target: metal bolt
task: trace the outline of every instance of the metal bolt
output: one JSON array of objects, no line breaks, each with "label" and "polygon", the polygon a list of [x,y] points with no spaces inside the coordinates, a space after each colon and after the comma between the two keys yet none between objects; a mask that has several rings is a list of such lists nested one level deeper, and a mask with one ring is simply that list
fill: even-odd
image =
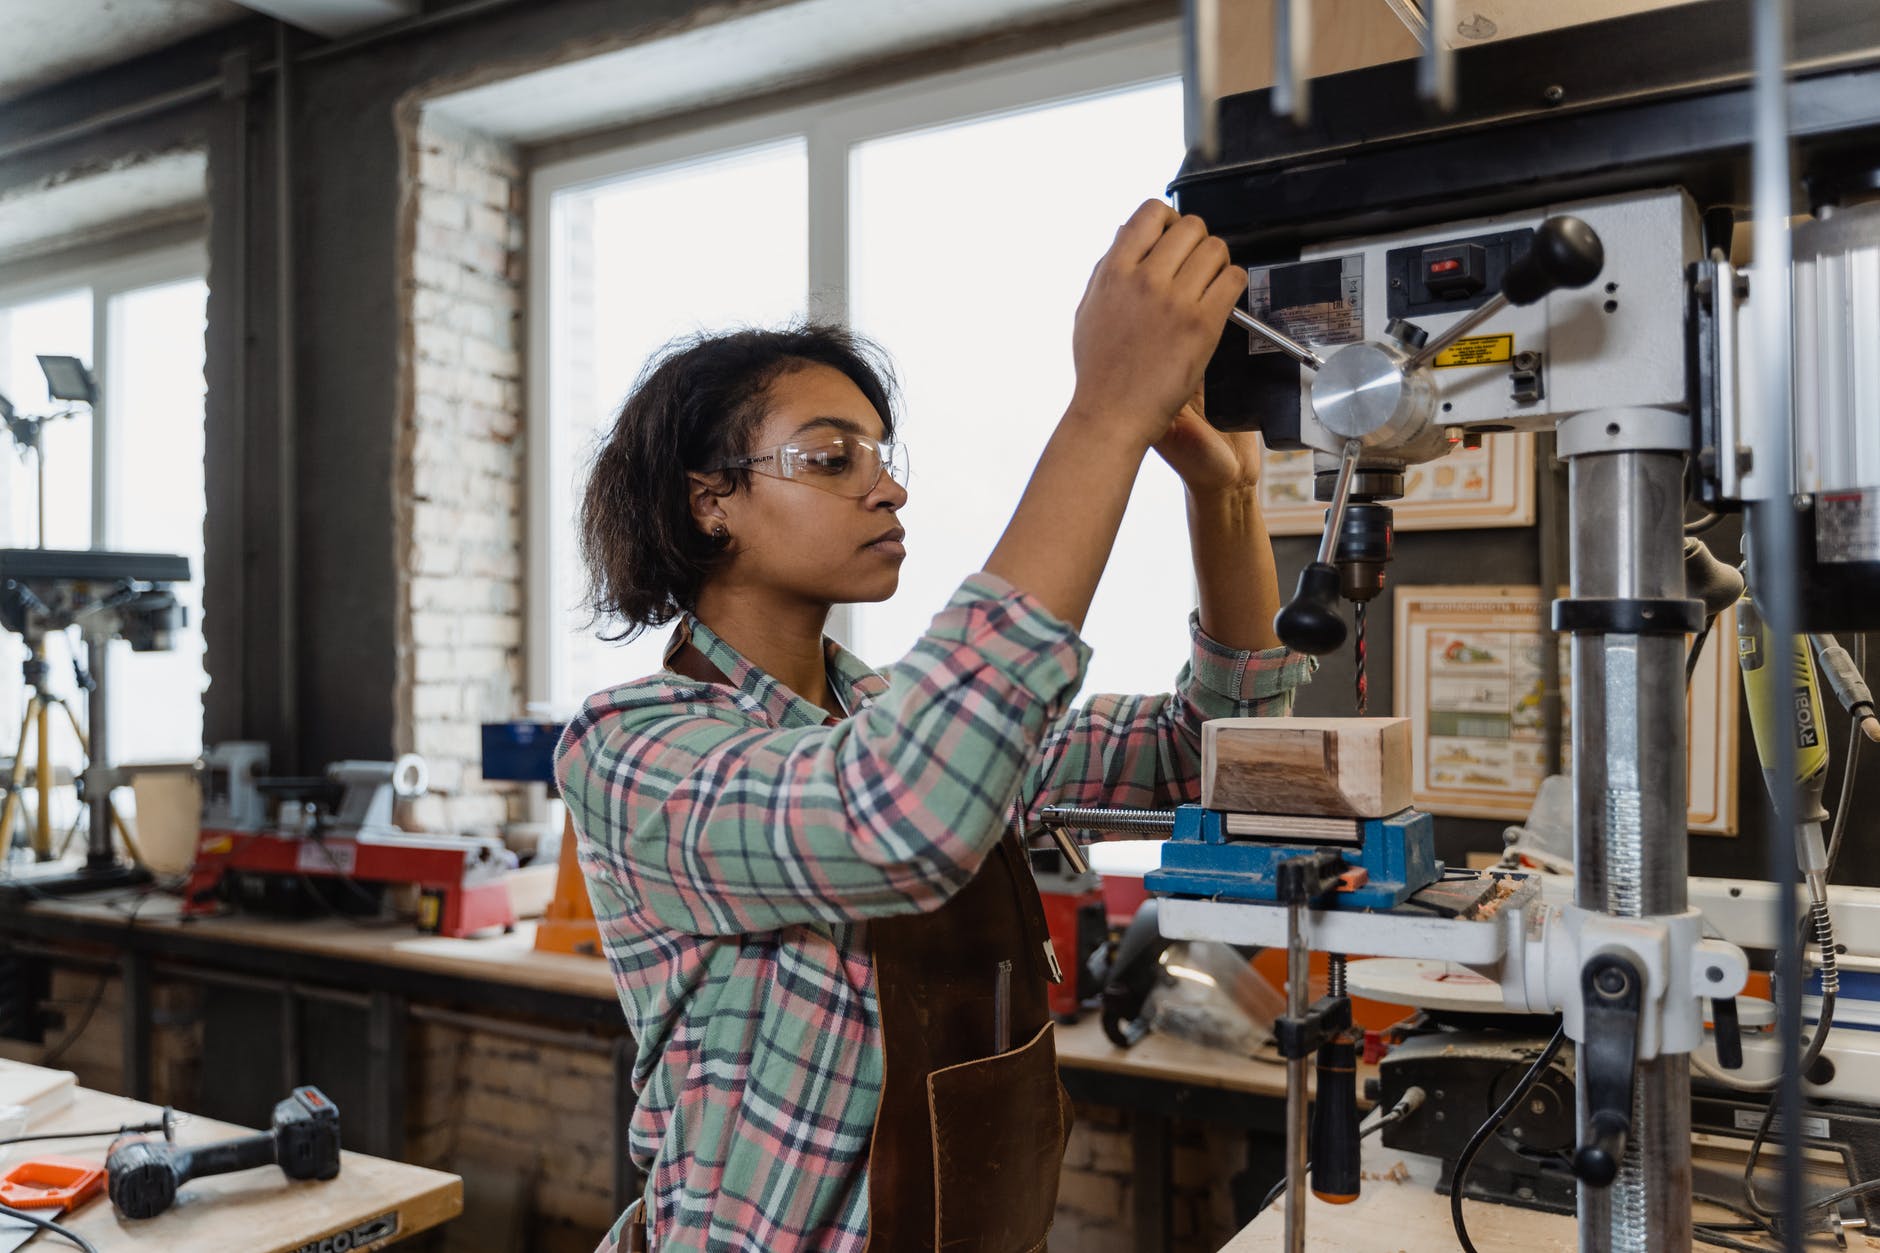
[{"label": "metal bolt", "polygon": [[1530,1101],[1529,1108],[1530,1112],[1537,1116],[1544,1115],[1547,1111],[1547,1105],[1544,1100],[1537,1099]]},{"label": "metal bolt", "polygon": [[1543,101],[1549,105],[1557,105],[1563,102],[1566,96],[1566,92],[1563,86],[1558,84],[1548,85],[1542,94]]},{"label": "metal bolt", "polygon": [[1616,998],[1623,995],[1629,987],[1629,981],[1624,972],[1614,967],[1608,967],[1601,970],[1595,977],[1595,988],[1603,997]]},{"label": "metal bolt", "polygon": [[1720,967],[1712,966],[1707,969],[1706,974],[1708,980],[1714,983],[1721,982],[1724,977],[1724,972]]},{"label": "metal bolt", "polygon": [[1742,476],[1750,473],[1754,465],[1753,451],[1749,446],[1739,445],[1736,451],[1737,473]]}]

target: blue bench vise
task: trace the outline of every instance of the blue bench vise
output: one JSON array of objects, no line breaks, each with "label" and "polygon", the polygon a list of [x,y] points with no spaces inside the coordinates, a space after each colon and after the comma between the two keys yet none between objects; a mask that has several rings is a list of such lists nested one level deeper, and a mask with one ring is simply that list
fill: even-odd
[{"label": "blue bench vise", "polygon": [[1145,887],[1156,895],[1281,904],[1276,867],[1285,860],[1329,848],[1336,849],[1350,868],[1343,884],[1320,903],[1322,907],[1358,910],[1389,910],[1443,876],[1443,864],[1435,859],[1433,819],[1428,814],[1409,808],[1385,818],[1352,820],[1353,839],[1283,842],[1271,838],[1231,834],[1227,829],[1228,817],[1247,818],[1188,804],[1175,809],[1173,830],[1162,849],[1160,868],[1145,875]]}]

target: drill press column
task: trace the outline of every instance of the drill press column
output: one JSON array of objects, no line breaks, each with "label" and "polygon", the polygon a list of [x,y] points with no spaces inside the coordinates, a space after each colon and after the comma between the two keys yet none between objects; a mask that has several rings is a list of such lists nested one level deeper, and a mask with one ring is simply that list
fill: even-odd
[{"label": "drill press column", "polygon": [[[1682,550],[1682,484],[1688,417],[1665,410],[1635,409],[1587,412],[1560,424],[1560,455],[1570,462],[1572,599],[1556,605],[1555,626],[1573,631],[1573,772],[1576,797],[1575,858],[1577,905],[1623,918],[1675,914],[1687,908],[1687,736],[1683,668],[1685,640],[1676,606],[1685,596]],[[1689,1080],[1687,1057],[1670,1053],[1637,1065],[1632,1092],[1631,1125],[1617,1177],[1606,1188],[1580,1183],[1580,1248],[1628,1253],[1691,1247]],[[1589,1142],[1588,1084],[1579,1085],[1580,1142]]]}]

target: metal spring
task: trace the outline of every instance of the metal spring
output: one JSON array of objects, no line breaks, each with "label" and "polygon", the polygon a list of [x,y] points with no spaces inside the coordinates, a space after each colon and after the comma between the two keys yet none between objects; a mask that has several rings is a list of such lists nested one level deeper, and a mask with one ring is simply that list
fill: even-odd
[{"label": "metal spring", "polygon": [[1828,902],[1824,900],[1815,900],[1811,907],[1812,922],[1819,954],[1819,968],[1823,995],[1838,994],[1838,963]]},{"label": "metal spring", "polygon": [[1327,992],[1329,997],[1341,998],[1347,996],[1347,960],[1345,954],[1329,954],[1328,959]]}]

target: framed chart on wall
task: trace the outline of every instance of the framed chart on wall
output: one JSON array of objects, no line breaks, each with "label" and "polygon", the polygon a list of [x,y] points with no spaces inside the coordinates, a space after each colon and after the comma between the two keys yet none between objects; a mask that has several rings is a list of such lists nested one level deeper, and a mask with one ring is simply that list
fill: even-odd
[{"label": "framed chart on wall", "polygon": [[[1488,434],[1478,450],[1460,449],[1436,461],[1407,468],[1404,499],[1392,503],[1397,531],[1525,526],[1535,522],[1535,435],[1525,432]],[[1323,530],[1325,503],[1315,501],[1312,451],[1266,451],[1260,481],[1263,512],[1270,532],[1276,535],[1317,535]]]},{"label": "framed chart on wall", "polygon": [[[1533,586],[1399,586],[1395,591],[1393,709],[1412,722],[1412,794],[1417,806],[1435,814],[1518,820],[1526,816],[1546,770],[1542,708],[1544,649],[1559,649],[1563,715],[1563,770],[1571,767],[1570,637],[1546,629],[1550,602]],[[1733,610],[1716,621],[1687,694],[1689,737],[1689,830],[1711,834],[1736,834],[1738,691]]]}]

